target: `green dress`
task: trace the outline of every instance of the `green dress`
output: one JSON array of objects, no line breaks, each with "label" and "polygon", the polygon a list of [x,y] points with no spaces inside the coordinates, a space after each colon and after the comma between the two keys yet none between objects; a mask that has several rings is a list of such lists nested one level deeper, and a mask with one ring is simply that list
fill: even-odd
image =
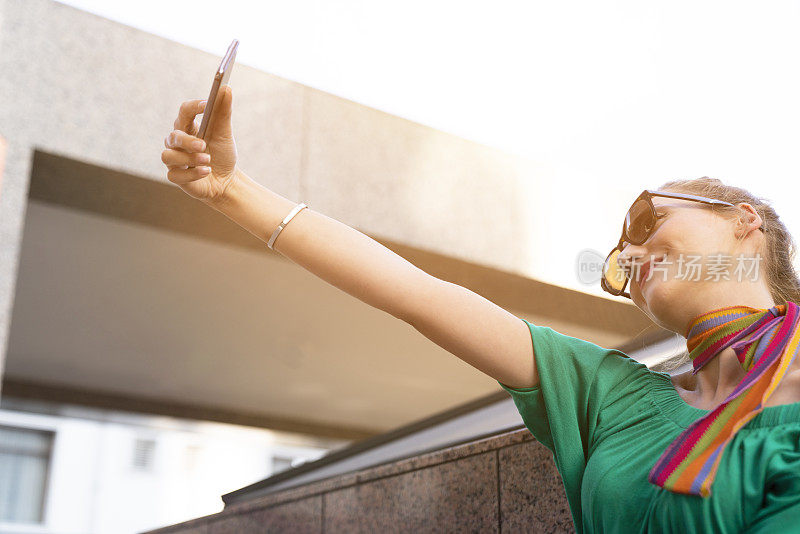
[{"label": "green dress", "polygon": [[524,422],[535,438],[553,452],[555,463],[561,475],[577,532],[678,532],[683,533],[800,532],[800,403],[767,407],[739,430],[724,452],[708,498],[673,493],[648,482],[648,473],[668,445],[692,422],[709,411],[689,406],[675,390],[667,373],[654,372],[618,350],[610,349],[525,321],[531,332],[540,385],[534,388],[513,388],[498,382],[510,394]]}]

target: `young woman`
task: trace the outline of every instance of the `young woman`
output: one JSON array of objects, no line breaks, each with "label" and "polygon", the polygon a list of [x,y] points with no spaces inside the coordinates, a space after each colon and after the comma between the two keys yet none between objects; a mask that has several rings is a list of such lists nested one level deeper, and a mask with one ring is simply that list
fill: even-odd
[{"label": "young woman", "polygon": [[783,532],[800,530],[800,358],[794,357],[800,343],[800,284],[791,263],[795,243],[769,204],[743,190],[708,178],[669,182],[657,190],[645,190],[627,212],[621,238],[605,263],[602,285],[607,292],[628,297],[657,324],[686,338],[693,370],[678,376],[652,371],[623,354],[522,320],[468,289],[429,275],[357,230],[285,198],[256,183],[237,167],[237,154],[231,126],[232,92],[226,85],[205,142],[197,138],[196,116],[204,110],[203,100],[183,102],[162,156],[168,179],[192,196],[229,217],[278,252],[336,287],[412,325],[426,337],[493,378],[510,393],[529,431],[554,453],[578,532]]}]

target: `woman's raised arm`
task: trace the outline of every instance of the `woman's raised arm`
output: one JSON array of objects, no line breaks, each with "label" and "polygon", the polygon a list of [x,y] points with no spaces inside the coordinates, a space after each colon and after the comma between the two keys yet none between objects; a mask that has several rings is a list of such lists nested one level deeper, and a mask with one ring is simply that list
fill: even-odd
[{"label": "woman's raised arm", "polygon": [[[486,299],[461,286],[433,277],[358,230],[307,207],[296,214],[278,236],[273,246],[275,250],[320,278],[362,301],[412,325],[421,333],[440,346],[479,370],[511,387],[530,387],[538,384],[533,360],[530,331],[522,320]],[[194,118],[204,108],[200,100],[183,103],[173,132],[166,138],[162,159],[169,169],[168,178],[189,194],[216,209],[266,243],[275,229],[296,204],[256,182],[236,166],[236,151],[230,124],[232,97],[230,87],[225,87],[220,104],[215,109],[206,143],[207,161],[195,135],[197,131]],[[210,166],[209,173],[192,166],[204,164]]]}]

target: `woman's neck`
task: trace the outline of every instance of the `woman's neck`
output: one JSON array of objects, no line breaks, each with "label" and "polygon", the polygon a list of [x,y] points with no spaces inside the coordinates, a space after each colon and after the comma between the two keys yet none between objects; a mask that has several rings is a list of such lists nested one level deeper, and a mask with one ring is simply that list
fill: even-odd
[{"label": "woman's neck", "polygon": [[[725,400],[746,374],[732,347],[727,347],[708,362],[695,374],[690,371],[674,377],[674,383],[684,389],[689,397],[694,400],[693,405],[709,409],[714,407]],[[729,306],[742,305],[760,309],[768,309],[776,305],[765,285],[748,285],[740,288],[739,295],[732,297],[735,293],[724,291],[705,301],[704,305],[696,307],[695,311],[700,310],[694,317],[707,312]]]},{"label": "woman's neck", "polygon": [[680,386],[689,392],[695,406],[711,409],[725,400],[735,388],[745,375],[746,371],[742,366],[732,348],[728,347],[704,365],[695,375],[689,372],[681,376]]}]

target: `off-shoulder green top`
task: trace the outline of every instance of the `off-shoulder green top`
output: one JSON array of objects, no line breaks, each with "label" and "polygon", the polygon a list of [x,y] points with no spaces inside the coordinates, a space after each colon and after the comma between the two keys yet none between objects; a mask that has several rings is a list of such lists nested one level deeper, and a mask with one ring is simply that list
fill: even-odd
[{"label": "off-shoulder green top", "polygon": [[665,449],[690,423],[709,412],[687,404],[676,391],[668,374],[652,371],[620,351],[610,349],[525,321],[531,333],[540,385],[534,388],[513,388],[498,382],[511,396],[526,426],[537,440],[551,450],[562,478],[577,532],[691,532],[714,533],[763,532],[800,532],[800,403],[767,407],[740,430],[726,448],[708,498],[673,493],[648,482],[647,474]]}]

